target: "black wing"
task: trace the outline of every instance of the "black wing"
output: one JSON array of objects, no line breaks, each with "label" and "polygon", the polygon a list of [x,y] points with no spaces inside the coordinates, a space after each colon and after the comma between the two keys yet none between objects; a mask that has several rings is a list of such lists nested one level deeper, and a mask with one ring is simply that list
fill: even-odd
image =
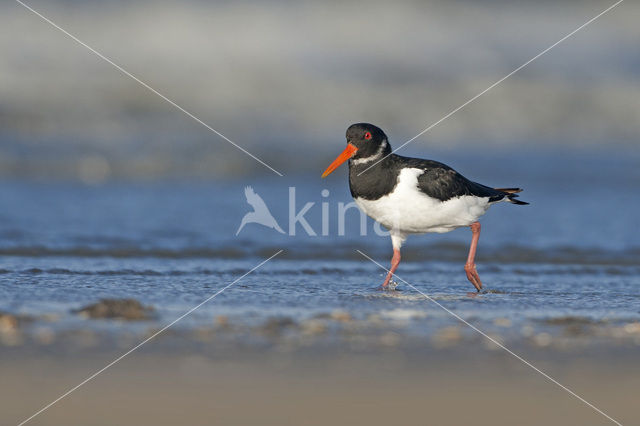
[{"label": "black wing", "polygon": [[506,197],[511,201],[510,194],[469,180],[450,167],[444,164],[435,161],[410,158],[403,157],[403,163],[407,166],[424,170],[424,173],[418,176],[418,187],[422,192],[431,197],[443,201],[453,198],[466,195],[481,197],[488,197],[490,202],[500,201]]}]

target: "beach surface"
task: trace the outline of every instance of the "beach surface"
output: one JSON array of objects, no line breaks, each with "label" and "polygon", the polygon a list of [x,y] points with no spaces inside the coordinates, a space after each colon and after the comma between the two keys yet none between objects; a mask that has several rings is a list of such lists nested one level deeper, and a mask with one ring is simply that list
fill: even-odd
[{"label": "beach surface", "polygon": [[[615,424],[598,412],[501,350],[491,350],[480,342],[446,349],[404,349],[388,345],[356,350],[341,348],[292,351],[280,346],[246,349],[230,354],[216,356],[180,338],[181,347],[162,352],[148,348],[127,357],[32,420],[29,424],[42,425],[90,424],[95,425],[131,424],[160,425],[187,424],[311,424],[364,424],[510,425],[569,424],[598,425]],[[117,351],[88,351],[84,350],[63,356],[41,350],[36,354],[3,351],[0,366],[2,385],[1,424],[17,424],[120,355]],[[640,377],[637,373],[637,356],[631,358],[628,351],[604,356],[588,351],[570,352],[553,350],[528,352],[529,361],[624,425],[638,424],[637,390],[640,386]],[[172,341],[165,338],[161,346]]]}]

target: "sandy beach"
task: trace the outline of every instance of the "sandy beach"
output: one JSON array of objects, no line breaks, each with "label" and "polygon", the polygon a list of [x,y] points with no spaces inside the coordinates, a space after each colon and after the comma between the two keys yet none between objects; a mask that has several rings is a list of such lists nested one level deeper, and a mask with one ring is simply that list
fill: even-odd
[{"label": "sandy beach", "polygon": [[[247,424],[300,425],[352,424],[359,425],[418,424],[441,425],[541,425],[605,425],[614,423],[506,353],[477,344],[466,345],[443,351],[405,351],[387,347],[372,351],[328,350],[293,352],[279,349],[245,350],[213,358],[205,351],[176,349],[171,353],[155,351],[151,346],[123,360],[31,421],[35,425],[110,425],[119,424],[164,425],[187,424],[243,425]],[[33,353],[23,350],[3,351],[0,366],[2,381],[0,424],[17,424],[117,356],[117,352],[86,350],[61,356],[42,350]],[[628,351],[602,357],[587,351],[578,354],[554,351],[537,352],[529,359],[562,383],[623,424],[632,425],[638,422],[637,390],[640,386],[636,350],[634,355]]]},{"label": "sandy beach", "polygon": [[[511,354],[461,324],[441,327],[429,337],[412,334],[406,324],[376,319],[358,320],[342,310],[304,321],[287,318],[271,318],[252,327],[217,317],[213,326],[164,331],[30,421],[36,425],[110,425],[119,424],[164,425],[187,424],[243,425],[247,424],[300,425],[349,424],[518,425],[560,424],[603,425],[614,423]],[[640,322],[618,325],[590,323],[578,318],[566,318],[504,339],[495,332],[490,335],[539,369],[624,425],[638,424],[637,391],[640,387],[637,361],[640,345]],[[99,332],[88,328],[56,332],[31,324],[9,330],[5,316],[0,355],[0,374],[2,380],[0,424],[18,424],[155,333],[153,328],[141,334],[131,333],[132,325],[120,320],[109,320],[120,332]],[[498,326],[505,331],[510,327],[503,319]]]}]

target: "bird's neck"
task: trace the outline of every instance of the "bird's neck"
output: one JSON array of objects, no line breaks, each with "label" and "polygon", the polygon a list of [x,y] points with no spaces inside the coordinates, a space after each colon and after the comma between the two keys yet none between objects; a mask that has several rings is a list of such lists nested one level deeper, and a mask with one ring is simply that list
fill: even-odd
[{"label": "bird's neck", "polygon": [[397,174],[394,167],[394,161],[395,153],[390,155],[381,157],[373,161],[362,163],[354,163],[353,159],[349,163],[349,180],[351,193],[354,198],[376,199],[383,195],[394,187],[397,179]]}]

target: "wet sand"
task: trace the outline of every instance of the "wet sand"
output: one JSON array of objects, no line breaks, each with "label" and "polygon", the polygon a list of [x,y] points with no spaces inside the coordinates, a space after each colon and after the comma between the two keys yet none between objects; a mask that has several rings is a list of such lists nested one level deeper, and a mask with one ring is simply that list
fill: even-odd
[{"label": "wet sand", "polygon": [[[614,424],[602,415],[467,326],[450,322],[426,329],[430,334],[414,333],[409,319],[416,316],[423,321],[424,312],[399,309],[361,319],[355,318],[347,311],[334,310],[308,318],[268,317],[258,323],[222,316],[211,318],[209,324],[168,329],[31,421],[34,425],[82,425],[269,424],[279,425],[320,424],[379,425],[400,424],[473,425]],[[140,321],[140,314],[150,309],[132,300],[106,300],[78,310],[82,327],[60,327],[60,319],[0,314],[0,425],[18,424],[159,330],[157,320]],[[637,425],[640,414],[637,405],[640,375],[636,362],[640,353],[640,322],[599,322],[580,317],[567,316],[515,326],[506,317],[483,323],[480,328],[621,423]]]},{"label": "wet sand", "polygon": [[[288,351],[281,346],[239,348],[219,354],[185,340],[182,345],[171,335],[132,354],[37,417],[29,424],[40,425],[108,425],[121,424],[156,425],[197,424],[236,425],[257,424],[290,425],[362,424],[371,425],[407,424],[452,425],[517,425],[564,424],[601,425],[614,424],[583,403],[503,351],[490,349],[484,345],[459,345],[449,349],[386,347],[352,349],[320,346]],[[17,424],[122,353],[98,347],[62,353],[54,346],[46,349],[25,345],[0,351],[0,376],[2,380],[0,424]],[[637,367],[637,346],[604,353],[592,350],[566,352],[550,349],[529,351],[526,356],[534,364],[623,424],[637,424],[640,417],[637,402],[640,378]]]}]

